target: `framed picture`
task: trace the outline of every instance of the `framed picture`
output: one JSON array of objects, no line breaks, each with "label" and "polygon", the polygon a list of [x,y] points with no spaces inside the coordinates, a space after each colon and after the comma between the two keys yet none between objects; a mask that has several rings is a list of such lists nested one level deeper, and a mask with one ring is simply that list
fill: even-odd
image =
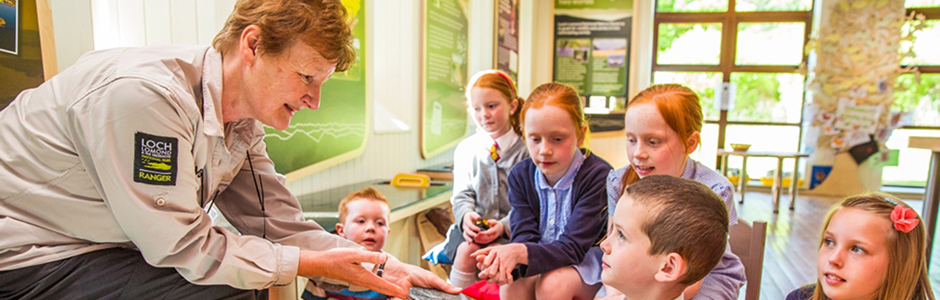
[{"label": "framed picture", "polygon": [[36,87],[56,74],[57,70],[51,12],[48,0],[0,0],[0,76],[3,82],[0,86],[0,110],[6,107],[23,90]]},{"label": "framed picture", "polygon": [[18,54],[19,32],[19,0],[0,0],[0,52],[16,55]]}]

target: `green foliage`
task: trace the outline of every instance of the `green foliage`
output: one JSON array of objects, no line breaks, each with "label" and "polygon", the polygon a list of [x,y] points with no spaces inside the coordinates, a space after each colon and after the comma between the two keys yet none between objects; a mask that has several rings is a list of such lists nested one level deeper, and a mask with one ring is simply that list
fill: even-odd
[{"label": "green foliage", "polygon": [[903,75],[898,77],[897,82],[898,89],[894,92],[894,100],[892,106],[893,110],[908,111],[915,109],[924,97],[929,97],[926,101],[930,101],[933,107],[940,107],[940,75],[929,74],[931,75],[922,75],[919,84],[913,75]]},{"label": "green foliage", "polygon": [[780,101],[780,93],[779,91],[780,83],[775,73],[733,73],[731,79],[736,85],[735,106],[733,110],[729,112],[729,119],[733,120],[744,121],[768,122],[773,121],[771,114],[776,103]]}]

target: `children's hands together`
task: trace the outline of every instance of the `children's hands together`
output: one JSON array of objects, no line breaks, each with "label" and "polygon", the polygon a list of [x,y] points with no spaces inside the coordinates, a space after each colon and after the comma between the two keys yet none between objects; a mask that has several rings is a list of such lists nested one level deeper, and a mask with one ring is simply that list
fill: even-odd
[{"label": "children's hands together", "polygon": [[473,211],[471,211],[464,214],[461,228],[465,239],[468,242],[474,242],[477,235],[481,229],[475,225],[476,220],[480,219],[481,217],[479,214]]},{"label": "children's hands together", "polygon": [[480,271],[479,277],[486,280],[490,283],[495,283],[501,285],[512,283],[513,279],[511,273],[517,264],[528,264],[527,253],[526,247],[522,244],[514,243],[510,244],[490,247],[479,250],[471,254],[477,261],[477,266]]},{"label": "children's hands together", "polygon": [[490,226],[490,228],[486,230],[476,233],[476,236],[473,241],[474,242],[481,245],[486,245],[491,243],[504,233],[505,228],[503,224],[497,220],[493,219],[487,220],[487,221]]}]

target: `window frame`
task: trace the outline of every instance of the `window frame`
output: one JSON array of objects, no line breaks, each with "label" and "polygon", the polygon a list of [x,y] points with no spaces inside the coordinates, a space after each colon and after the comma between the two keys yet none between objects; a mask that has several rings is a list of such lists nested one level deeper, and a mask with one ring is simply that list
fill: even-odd
[{"label": "window frame", "polygon": [[[926,20],[940,20],[940,5],[935,7],[921,7],[905,8],[905,15],[909,17],[912,13],[923,14],[926,18]],[[927,74],[940,75],[940,65],[929,65],[925,66],[916,66],[921,74]],[[899,129],[917,129],[940,130],[940,126],[928,126],[908,125],[899,127]],[[907,67],[910,65],[901,65],[902,69]]]},{"label": "window frame", "polygon": [[[724,12],[664,12],[654,11],[653,24],[653,48],[651,73],[660,72],[714,72],[722,74],[722,82],[731,82],[731,73],[799,73],[799,66],[807,61],[808,56],[804,51],[800,65],[740,65],[735,64],[737,44],[738,23],[763,23],[804,22],[803,48],[808,43],[813,26],[813,13],[817,0],[812,0],[809,11],[757,11],[739,12],[735,11],[736,0],[728,0],[728,9]],[[719,65],[658,64],[659,28],[662,23],[670,24],[681,23],[720,23],[722,32]],[[723,150],[726,140],[725,134],[728,125],[754,125],[795,126],[800,128],[799,139],[803,138],[803,113],[797,123],[783,122],[728,121],[728,110],[719,110],[719,120],[704,120],[709,124],[718,124],[718,148]],[[806,91],[804,91],[801,106],[801,112],[805,109]],[[654,10],[658,7],[659,0],[653,2]]]}]

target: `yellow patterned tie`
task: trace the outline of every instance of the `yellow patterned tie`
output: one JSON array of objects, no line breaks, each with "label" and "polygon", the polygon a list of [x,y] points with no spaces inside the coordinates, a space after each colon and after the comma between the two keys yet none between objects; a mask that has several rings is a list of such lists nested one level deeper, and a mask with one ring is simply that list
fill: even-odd
[{"label": "yellow patterned tie", "polygon": [[495,141],[494,143],[490,148],[490,157],[497,163],[500,158],[500,157],[497,151],[498,147],[497,143]]}]

